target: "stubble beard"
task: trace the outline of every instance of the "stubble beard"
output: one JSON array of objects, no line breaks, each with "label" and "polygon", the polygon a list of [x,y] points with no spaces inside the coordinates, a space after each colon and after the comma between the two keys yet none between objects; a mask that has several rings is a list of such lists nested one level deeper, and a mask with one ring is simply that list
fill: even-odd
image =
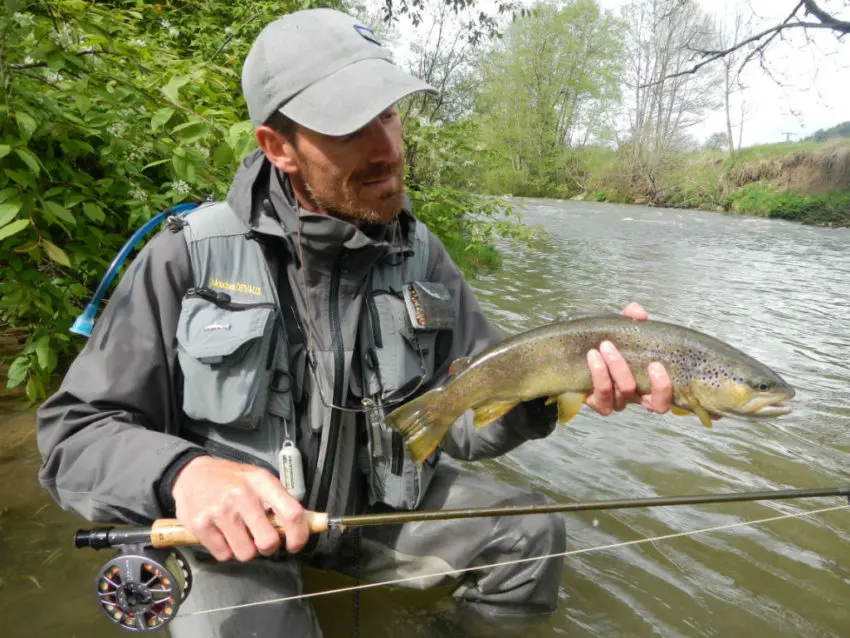
[{"label": "stubble beard", "polygon": [[[396,166],[371,168],[366,175],[354,175],[351,180],[341,183],[335,179],[325,180],[315,179],[311,171],[303,171],[303,181],[305,189],[316,207],[330,215],[348,221],[359,223],[386,224],[401,211],[404,196],[402,171],[403,159]],[[357,195],[356,186],[360,181],[389,173],[398,177],[399,188],[381,194],[377,201],[367,204]]]}]

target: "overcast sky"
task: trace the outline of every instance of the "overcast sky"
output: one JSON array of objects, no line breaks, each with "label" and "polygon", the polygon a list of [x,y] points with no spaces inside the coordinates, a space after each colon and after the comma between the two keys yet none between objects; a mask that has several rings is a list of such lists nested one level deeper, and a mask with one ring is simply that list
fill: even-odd
[{"label": "overcast sky", "polygon": [[[789,34],[787,43],[772,44],[768,57],[771,71],[786,86],[779,86],[756,64],[751,64],[744,78],[747,88],[743,94],[749,113],[744,123],[743,146],[783,141],[787,132],[792,134],[791,139],[800,139],[822,128],[827,128],[850,119],[850,38],[840,43],[830,31],[814,32],[813,43],[807,43],[801,31],[793,36]],[[731,15],[738,9],[746,16],[754,16],[754,33],[782,21],[797,4],[797,0],[698,0],[707,12]],[[711,133],[725,129],[725,114],[718,112],[692,131],[702,141]],[[617,11],[627,0],[597,0],[601,6]],[[825,0],[820,3],[824,8],[839,7],[844,3],[838,0]]]},{"label": "overcast sky", "polygon": [[[746,88],[743,95],[748,111],[744,124],[743,146],[783,141],[790,132],[790,139],[795,140],[850,119],[850,37],[840,43],[829,30],[812,31],[813,42],[806,43],[802,30],[795,30],[786,36],[786,42],[774,42],[767,57],[771,71],[782,86],[768,76],[756,62],[749,65],[744,77]],[[697,0],[708,13],[731,16],[739,9],[752,23],[753,33],[781,22],[796,5],[797,0]],[[725,130],[725,113],[718,111],[689,132],[702,142],[712,133]],[[628,0],[597,0],[602,7],[619,14],[619,9]],[[845,0],[820,0],[824,8],[841,8]],[[478,0],[476,6],[490,6],[494,0]],[[409,33],[409,24],[399,29],[400,34]],[[525,4],[532,4],[534,0],[525,0]]]}]

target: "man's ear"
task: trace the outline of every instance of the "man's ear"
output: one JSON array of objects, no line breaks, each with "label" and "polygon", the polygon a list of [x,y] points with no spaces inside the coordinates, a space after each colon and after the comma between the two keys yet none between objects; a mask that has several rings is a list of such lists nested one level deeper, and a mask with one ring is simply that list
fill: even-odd
[{"label": "man's ear", "polygon": [[292,175],[296,174],[299,169],[294,147],[288,139],[273,129],[264,125],[260,125],[255,131],[255,136],[259,146],[273,166],[285,173]]}]

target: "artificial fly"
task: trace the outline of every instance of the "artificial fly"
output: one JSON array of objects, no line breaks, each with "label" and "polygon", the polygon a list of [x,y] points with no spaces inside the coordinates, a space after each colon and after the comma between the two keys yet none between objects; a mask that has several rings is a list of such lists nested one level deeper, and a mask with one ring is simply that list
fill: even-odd
[{"label": "artificial fly", "polygon": [[[77,531],[74,537],[75,548],[119,548],[120,552],[99,571],[95,584],[97,598],[103,612],[118,626],[133,632],[159,630],[171,621],[190,592],[192,579],[188,561],[174,548],[200,544],[189,530],[177,519],[162,519],[145,528],[124,528],[104,527]],[[636,508],[842,496],[850,499],[850,487],[797,489],[633,499],[624,499],[425,511],[412,511],[332,517],[320,512],[307,512],[308,525],[312,533],[356,527],[429,521]],[[321,592],[304,594],[193,613],[194,615],[391,585],[432,577],[447,576],[494,567],[619,547],[805,516],[846,508],[847,504],[813,511],[781,515],[755,521],[735,523],[710,528],[563,552],[557,554],[520,559],[376,583],[370,583]],[[270,516],[270,522],[281,535],[285,534],[284,524],[275,516]]]}]

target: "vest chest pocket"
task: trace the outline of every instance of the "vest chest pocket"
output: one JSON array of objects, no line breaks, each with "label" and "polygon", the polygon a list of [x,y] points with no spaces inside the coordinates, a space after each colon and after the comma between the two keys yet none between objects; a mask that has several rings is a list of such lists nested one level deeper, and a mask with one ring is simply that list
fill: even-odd
[{"label": "vest chest pocket", "polygon": [[276,307],[271,303],[241,303],[214,301],[205,296],[197,296],[190,293],[184,298],[177,327],[178,359],[184,375],[183,411],[191,419],[251,430],[257,429],[266,411],[269,389],[274,374],[276,359],[275,353],[277,322]]}]

